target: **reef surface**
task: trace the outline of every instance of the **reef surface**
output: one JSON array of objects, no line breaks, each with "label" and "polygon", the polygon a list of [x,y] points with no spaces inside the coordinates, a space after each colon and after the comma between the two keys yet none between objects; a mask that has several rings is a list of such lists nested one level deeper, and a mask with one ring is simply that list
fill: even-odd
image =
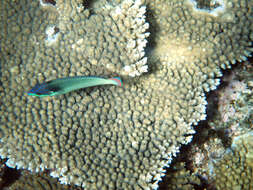
[{"label": "reef surface", "polygon": [[[253,28],[252,15],[253,1],[241,0],[210,1],[176,0],[167,1],[163,0],[143,1],[124,0],[70,1],[65,0],[49,1],[10,1],[1,1],[0,9],[2,16],[0,20],[1,53],[0,60],[1,67],[0,154],[1,158],[8,158],[6,165],[36,172],[48,170],[51,176],[59,178],[60,183],[73,184],[89,189],[157,189],[159,180],[165,175],[165,166],[169,166],[172,159],[178,153],[181,146],[190,142],[195,131],[193,125],[206,118],[206,93],[218,87],[221,70],[228,68],[237,61],[246,60],[252,51]],[[41,99],[27,96],[26,92],[37,83],[56,78],[77,75],[91,75],[107,77],[119,76],[123,79],[124,87],[100,87],[77,91],[62,96]]]}]

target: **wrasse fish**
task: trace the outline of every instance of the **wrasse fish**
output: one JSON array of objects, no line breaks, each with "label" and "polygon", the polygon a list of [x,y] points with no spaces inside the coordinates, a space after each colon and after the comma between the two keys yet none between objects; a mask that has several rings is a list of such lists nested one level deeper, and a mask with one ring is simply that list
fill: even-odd
[{"label": "wrasse fish", "polygon": [[38,84],[29,91],[28,90],[28,95],[40,97],[54,96],[64,94],[78,89],[90,87],[102,85],[112,85],[121,86],[123,85],[122,80],[118,77],[116,77],[108,79],[98,77],[84,76],[78,76],[74,77],[60,78],[44,82],[45,83]]}]

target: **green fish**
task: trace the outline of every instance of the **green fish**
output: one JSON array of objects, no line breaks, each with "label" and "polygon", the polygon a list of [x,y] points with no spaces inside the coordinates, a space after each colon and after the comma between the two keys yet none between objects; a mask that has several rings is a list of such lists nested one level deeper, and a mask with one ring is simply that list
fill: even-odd
[{"label": "green fish", "polygon": [[109,85],[123,86],[122,80],[118,77],[116,77],[108,79],[98,77],[88,76],[78,76],[74,77],[60,78],[44,82],[40,84],[35,85],[31,90],[27,92],[29,96],[45,97],[50,96],[54,96],[68,93],[69,92],[80,89],[90,87],[102,85],[106,85],[111,84]]}]

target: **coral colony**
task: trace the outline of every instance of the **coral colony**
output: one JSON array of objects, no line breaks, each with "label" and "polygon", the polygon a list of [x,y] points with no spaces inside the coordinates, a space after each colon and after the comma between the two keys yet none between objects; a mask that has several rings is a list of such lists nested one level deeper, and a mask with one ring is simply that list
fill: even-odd
[{"label": "coral colony", "polygon": [[[252,52],[253,25],[252,18],[253,1],[241,0],[220,0],[214,1],[198,0],[102,0],[87,2],[82,0],[32,1],[1,1],[1,14],[0,25],[1,49],[0,64],[1,71],[0,148],[0,157],[8,159],[6,164],[10,167],[38,172],[48,170],[51,176],[56,178],[63,184],[72,184],[88,189],[158,189],[158,183],[165,174],[165,167],[168,167],[182,145],[190,142],[195,131],[192,126],[206,119],[206,92],[213,90],[219,85],[222,74],[221,69],[229,68],[237,61],[244,61]],[[99,76],[105,78],[120,77],[125,82],[123,87],[110,86],[89,88],[54,97],[36,98],[27,96],[26,92],[38,83],[54,79],[75,76]],[[252,145],[245,145],[243,149],[252,148]],[[241,150],[236,148],[232,155]],[[252,158],[250,153],[246,160]],[[252,135],[246,136],[252,139]]]}]

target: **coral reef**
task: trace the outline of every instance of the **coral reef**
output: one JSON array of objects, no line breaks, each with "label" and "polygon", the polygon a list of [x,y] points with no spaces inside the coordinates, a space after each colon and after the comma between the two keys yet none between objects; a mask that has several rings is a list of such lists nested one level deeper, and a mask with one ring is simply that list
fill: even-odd
[{"label": "coral reef", "polygon": [[183,162],[177,162],[177,163],[171,166],[170,167],[167,172],[166,176],[163,179],[163,183],[160,187],[161,190],[193,190],[196,185],[197,187],[201,183],[199,178],[195,175],[191,173],[191,171],[185,168],[185,163]]},{"label": "coral reef", "polygon": [[0,189],[3,190],[7,189],[9,188],[5,188],[9,186],[16,180],[20,177],[20,171],[19,173],[16,169],[10,168],[8,168],[5,163],[7,159],[1,159],[0,162]]},{"label": "coral reef", "polygon": [[218,103],[218,107],[216,115],[209,122],[211,127],[216,130],[225,130],[229,137],[237,136],[253,130],[252,122],[253,118],[253,100],[252,96],[253,90],[253,68],[252,63],[247,61],[239,68],[235,68],[230,74],[226,74],[223,78],[223,84],[217,93]]},{"label": "coral reef", "polygon": [[[237,164],[234,159],[234,155],[231,150],[236,152],[235,147],[234,139],[242,138],[246,134],[252,134],[252,88],[251,83],[253,78],[252,65],[252,59],[248,60],[243,63],[232,68],[232,70],[225,72],[220,86],[216,91],[212,92],[208,95],[208,107],[207,111],[208,119],[200,123],[196,128],[196,133],[191,143],[182,147],[176,159],[173,160],[172,168],[167,169],[167,174],[162,183],[162,187],[167,187],[172,184],[165,185],[166,179],[171,180],[171,175],[174,181],[180,180],[180,176],[173,175],[174,171],[172,170],[175,164],[181,163],[183,160],[186,164],[186,168],[190,170],[192,174],[198,176],[201,180],[201,184],[194,187],[193,189],[205,188],[209,190],[215,190],[215,181],[217,181],[217,188],[222,189],[231,189],[228,184],[232,182],[231,181],[227,183],[227,187],[221,187],[221,183],[220,178],[216,176],[216,172],[224,178],[231,175],[230,171],[223,175],[219,168],[221,164],[225,165],[228,160],[233,160],[229,167],[238,167],[243,164],[239,162]],[[233,179],[237,179],[238,183],[234,181],[235,187],[241,187],[238,189],[248,189],[248,186],[242,187],[239,182],[244,180],[242,175],[239,173],[233,173]],[[185,181],[191,181],[191,176],[185,174]],[[243,151],[240,153],[242,158],[248,155],[242,155],[246,152]],[[232,117],[221,117],[223,116],[232,114]],[[180,183],[174,184],[180,188]],[[188,184],[186,183],[184,187],[186,188]],[[232,113],[230,109],[234,110]],[[241,143],[241,141],[237,141],[236,142]]]},{"label": "coral reef", "polygon": [[[223,1],[214,5],[207,11],[201,11],[209,5],[197,6],[201,2],[171,0],[139,1],[126,0],[120,1],[96,1],[88,5],[80,0],[71,1],[59,0],[54,4],[49,1],[2,1],[0,11],[2,15],[0,37],[7,40],[1,41],[1,74],[0,149],[1,157],[8,158],[7,165],[11,167],[24,168],[32,171],[51,170],[50,176],[58,177],[61,183],[71,183],[90,189],[152,189],[158,187],[158,182],[165,173],[164,166],[168,166],[182,144],[188,143],[194,134],[193,125],[206,118],[206,101],[205,92],[216,88],[219,83],[220,68],[227,68],[237,60],[244,60],[251,53],[252,29],[252,1],[241,0]],[[123,76],[124,88],[107,87],[82,90],[58,97],[40,99],[26,96],[25,92],[38,82],[55,78],[76,75]],[[150,24],[150,43],[145,52],[148,24],[145,19],[145,5],[147,5]]]},{"label": "coral reef", "polygon": [[252,164],[253,161],[250,156],[252,153],[253,125],[252,126],[253,117],[253,98],[252,100],[253,87],[252,83],[253,75],[252,58],[251,62],[247,61],[243,63],[240,67],[237,67],[223,77],[223,84],[217,93],[218,101],[218,107],[216,115],[209,121],[209,125],[215,130],[219,132],[223,132],[225,135],[222,139],[223,142],[229,142],[229,146],[221,157],[217,158],[211,158],[209,165],[210,170],[208,175],[215,180],[217,189],[252,189],[253,185],[252,180],[252,173],[253,169]]},{"label": "coral reef", "polygon": [[9,185],[8,190],[81,190],[81,187],[77,187],[68,185],[63,185],[58,182],[57,179],[55,179],[51,177],[47,174],[46,173],[36,174],[33,175],[26,171],[23,171],[21,177],[17,180],[10,186]]},{"label": "coral reef", "polygon": [[[122,3],[115,6],[107,3],[99,9],[92,9],[97,14],[92,14],[90,10],[86,9],[80,1],[72,1],[68,3],[64,0],[57,0],[56,7],[59,14],[59,29],[62,36],[61,41],[66,42],[62,44],[65,50],[61,53],[68,54],[69,50],[73,51],[70,57],[74,59],[69,61],[73,62],[79,62],[96,66],[103,67],[113,73],[130,76],[138,76],[145,72],[147,72],[148,66],[146,65],[147,59],[144,55],[144,48],[147,42],[146,38],[150,35],[146,31],[150,25],[145,20],[145,15],[146,10],[145,6],[141,6],[141,1],[122,1]],[[81,56],[78,61],[78,55]]]},{"label": "coral reef", "polygon": [[[226,150],[225,146],[220,138],[217,137],[217,134],[214,134],[213,137],[209,137],[209,139],[201,145],[197,144],[193,145],[191,148],[191,154],[188,155],[191,155],[188,159],[191,163],[193,169],[193,173],[196,175],[200,176],[205,179],[209,181],[213,181],[212,177],[210,175],[210,170],[212,170],[212,164],[213,160],[217,160],[222,158],[224,155]],[[209,136],[211,136],[210,133]]]},{"label": "coral reef", "polygon": [[246,190],[253,189],[253,180],[252,182],[253,174],[253,133],[251,132],[243,135],[239,136],[234,139],[232,144],[231,149],[229,149],[227,153],[221,160],[214,163],[214,177],[216,182],[216,186],[218,190],[228,189],[235,190]]}]

